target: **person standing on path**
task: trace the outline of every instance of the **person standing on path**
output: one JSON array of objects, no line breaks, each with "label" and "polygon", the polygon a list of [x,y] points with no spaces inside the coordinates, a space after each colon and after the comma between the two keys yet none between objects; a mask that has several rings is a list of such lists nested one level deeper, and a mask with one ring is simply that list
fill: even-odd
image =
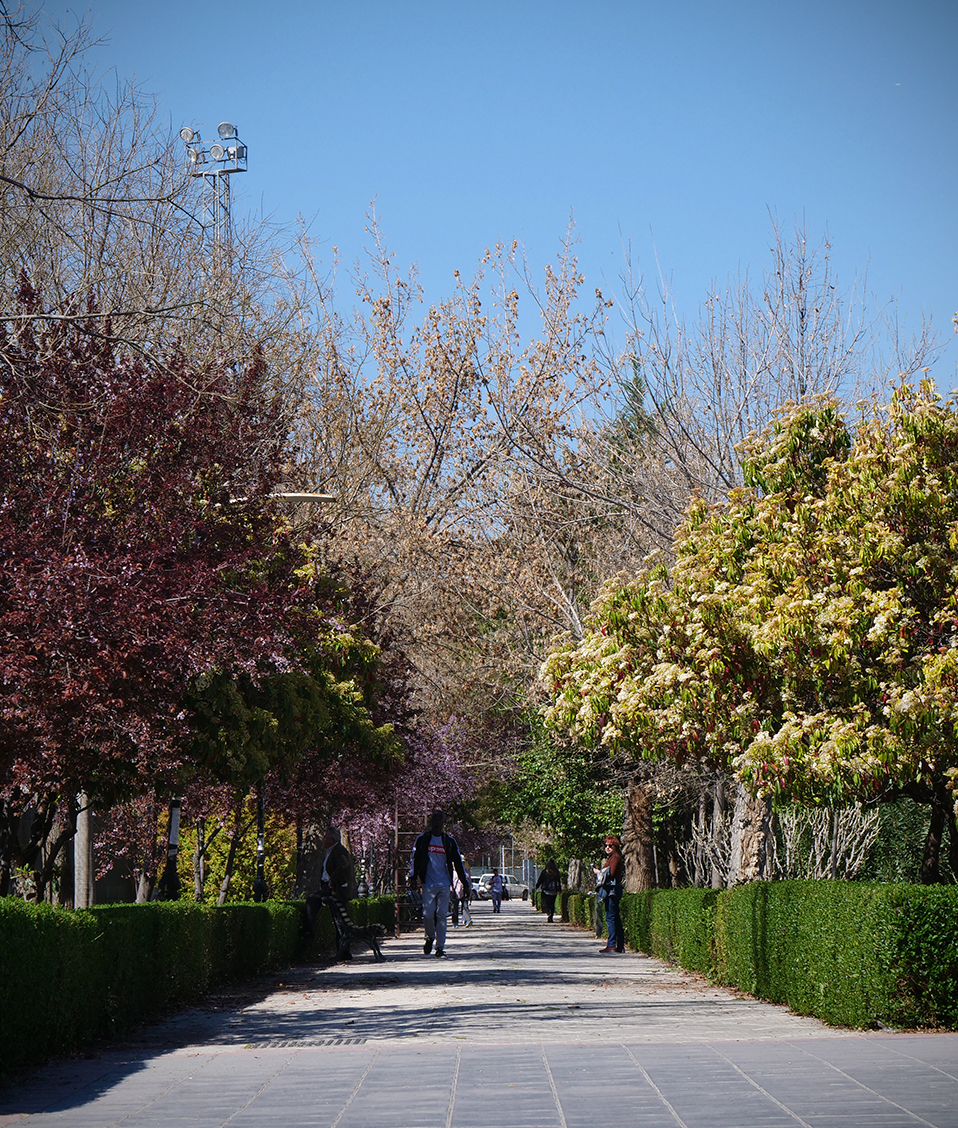
[{"label": "person standing on path", "polygon": [[424,954],[430,955],[435,941],[435,955],[440,958],[444,956],[450,895],[454,872],[458,875],[466,892],[470,892],[469,880],[456,840],[443,832],[444,816],[442,811],[436,807],[431,814],[429,829],[416,839],[410,865],[410,878],[422,888],[423,919],[425,931]]},{"label": "person standing on path", "polygon": [[492,879],[490,883],[489,888],[493,905],[493,912],[497,913],[501,912],[501,904],[505,887],[505,881],[503,876],[499,874],[498,870],[494,867]]},{"label": "person standing on path", "polygon": [[561,892],[562,884],[557,864],[554,859],[550,859],[536,882],[536,888],[542,892],[542,907],[547,916],[547,923],[553,923],[556,900],[557,896]]},{"label": "person standing on path", "polygon": [[605,860],[602,867],[597,872],[597,896],[604,905],[608,931],[608,938],[606,946],[600,950],[600,954],[619,953],[624,952],[624,934],[619,910],[619,906],[623,890],[624,866],[620,840],[615,836],[609,836],[604,841]]}]

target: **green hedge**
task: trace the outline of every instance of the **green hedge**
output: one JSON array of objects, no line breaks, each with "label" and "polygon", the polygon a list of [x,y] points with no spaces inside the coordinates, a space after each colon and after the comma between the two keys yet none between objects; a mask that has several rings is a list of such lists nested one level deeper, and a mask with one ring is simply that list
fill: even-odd
[{"label": "green hedge", "polygon": [[[221,908],[186,902],[99,906],[73,913],[8,897],[0,901],[0,1060],[4,1069],[75,1050],[97,1037],[114,1035],[173,1006],[196,1000],[211,988],[336,950],[335,932],[328,910],[320,912],[313,938],[305,933],[303,903],[230,904]],[[353,919],[363,924],[379,921],[391,932],[394,927],[394,899],[377,898],[351,904]]]},{"label": "green hedge", "polygon": [[[726,890],[663,890],[625,895],[620,903],[626,942],[633,949],[650,953],[765,1000],[788,1004],[797,1013],[813,1015],[829,1023],[856,1027],[893,1026],[958,1028],[958,886],[879,885],[853,882],[784,881],[772,883],[753,883]],[[596,898],[564,892],[561,900],[562,920],[593,928]]]}]

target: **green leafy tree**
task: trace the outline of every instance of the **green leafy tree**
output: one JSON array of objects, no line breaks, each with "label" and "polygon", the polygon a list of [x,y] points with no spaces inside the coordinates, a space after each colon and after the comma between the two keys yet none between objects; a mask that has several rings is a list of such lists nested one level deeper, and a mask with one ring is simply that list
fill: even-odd
[{"label": "green leafy tree", "polygon": [[501,791],[500,815],[503,821],[518,827],[531,824],[542,831],[549,841],[551,852],[564,861],[574,857],[595,856],[602,836],[619,830],[622,820],[622,791],[609,779],[606,754],[580,746],[561,747],[540,727],[533,735],[529,748],[518,757],[515,773]]}]

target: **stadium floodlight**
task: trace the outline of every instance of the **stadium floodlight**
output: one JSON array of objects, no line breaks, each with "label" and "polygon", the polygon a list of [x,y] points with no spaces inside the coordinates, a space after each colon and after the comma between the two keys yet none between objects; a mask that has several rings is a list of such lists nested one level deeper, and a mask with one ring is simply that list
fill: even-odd
[{"label": "stadium floodlight", "polygon": [[228,261],[232,245],[232,230],[230,200],[230,182],[232,174],[247,171],[247,148],[239,139],[235,125],[225,120],[216,127],[221,140],[205,147],[201,142],[199,129],[184,126],[180,131],[180,137],[186,146],[187,176],[201,180],[204,186],[202,225],[205,239],[211,242],[214,262],[220,265]]}]

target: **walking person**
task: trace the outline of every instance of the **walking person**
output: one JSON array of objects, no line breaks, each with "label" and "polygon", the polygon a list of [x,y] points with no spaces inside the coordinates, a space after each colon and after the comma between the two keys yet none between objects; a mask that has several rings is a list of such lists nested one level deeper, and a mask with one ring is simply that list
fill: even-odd
[{"label": "walking person", "polygon": [[607,945],[600,950],[600,954],[619,953],[624,952],[624,935],[619,908],[623,890],[624,866],[620,839],[615,836],[609,836],[604,841],[604,850],[605,856],[602,867],[596,870],[597,880],[597,896],[604,906],[608,931]]},{"label": "walking person", "polygon": [[458,873],[454,873],[452,885],[453,905],[453,921],[454,927],[458,927],[460,915],[463,927],[467,927],[472,923],[469,903],[471,890],[461,880]]},{"label": "walking person", "polygon": [[536,882],[536,888],[542,892],[542,909],[547,915],[547,923],[553,923],[557,895],[561,892],[562,884],[557,864],[554,859],[550,859]]},{"label": "walking person", "polygon": [[463,925],[466,927],[472,926],[473,922],[471,910],[471,902],[473,895],[473,890],[470,882],[469,886],[464,886],[460,895],[460,899]]},{"label": "walking person", "polygon": [[489,889],[493,905],[493,913],[501,913],[501,904],[505,888],[505,881],[503,876],[499,874],[498,870],[494,868],[492,879],[489,885]]},{"label": "walking person", "polygon": [[435,957],[444,958],[450,895],[454,874],[458,875],[465,890],[469,892],[469,879],[456,841],[443,831],[444,817],[442,810],[435,808],[430,816],[430,828],[416,839],[410,863],[410,876],[413,884],[418,884],[422,890],[423,919],[425,931],[424,954],[429,955],[435,942]]}]

